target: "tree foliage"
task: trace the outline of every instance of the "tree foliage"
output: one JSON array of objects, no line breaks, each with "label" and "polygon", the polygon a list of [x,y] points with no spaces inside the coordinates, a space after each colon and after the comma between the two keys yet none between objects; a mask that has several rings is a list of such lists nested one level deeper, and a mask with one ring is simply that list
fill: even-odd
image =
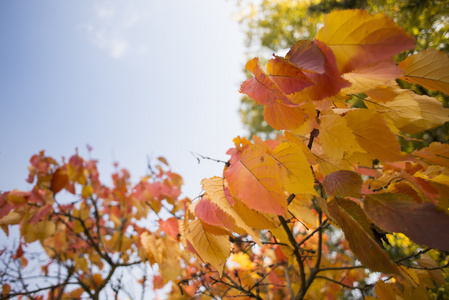
[{"label": "tree foliage", "polygon": [[[179,274],[188,270],[190,259],[179,247],[179,218],[188,199],[180,199],[182,178],[169,169],[165,159],[160,158],[159,164],[152,168],[151,174],[132,187],[129,174],[125,169],[119,170],[112,175],[112,185],[108,187],[100,181],[96,160],[85,160],[76,154],[60,163],[41,152],[31,157],[28,182],[35,184],[31,191],[20,191],[16,190],[0,193],[0,224],[5,233],[9,234],[9,227],[20,225],[20,238],[16,244],[5,248],[0,253],[0,280],[2,287],[1,299],[22,296],[32,299],[104,299],[108,297],[144,298],[150,288],[161,288],[169,281],[178,279]],[[158,275],[153,276],[146,264],[153,266],[157,265]],[[149,217],[158,219],[155,225],[145,226]]]},{"label": "tree foliage", "polygon": [[[449,223],[447,196],[449,148],[447,144],[436,143],[410,154],[402,151],[397,137],[440,126],[449,120],[449,111],[437,99],[402,88],[395,82],[398,78],[449,94],[447,86],[448,57],[435,50],[428,50],[410,56],[397,66],[393,56],[414,48],[416,39],[383,14],[371,15],[362,9],[332,12],[324,18],[324,24],[313,41],[301,40],[295,43],[284,57],[275,56],[267,62],[266,71],[257,58],[250,60],[245,67],[253,76],[242,84],[240,91],[264,107],[264,120],[281,133],[273,140],[263,140],[255,135],[252,141],[238,137],[234,140],[235,146],[227,152],[231,157],[222,176],[203,180],[204,194],[200,200],[189,205],[183,224],[183,245],[200,259],[218,271],[211,279],[214,284],[208,290],[220,297],[316,299],[329,298],[348,296],[367,296],[382,299],[425,299],[438,294],[438,287],[446,285],[447,268],[448,234],[444,229]],[[365,105],[361,108],[353,106],[350,100],[355,97]]]},{"label": "tree foliage", "polygon": [[[317,25],[322,24],[324,14],[336,9],[347,9],[362,8],[372,13],[384,13],[392,18],[410,34],[416,38],[416,47],[414,51],[432,48],[445,52],[449,51],[448,44],[449,20],[448,22],[449,7],[447,1],[414,1],[366,0],[356,1],[352,0],[294,1],[279,0],[258,2],[250,1],[240,1],[241,12],[240,20],[247,35],[247,44],[250,52],[255,52],[259,55],[270,54],[273,52],[287,49],[299,39],[312,39],[316,34]],[[250,132],[250,136],[258,134],[273,138],[275,130],[263,120],[263,110],[247,97],[243,95],[240,110],[242,121]],[[416,139],[412,141],[401,140],[404,149],[409,152],[427,145],[434,141],[449,142],[447,133],[449,129],[447,125],[417,134],[409,135]],[[446,108],[449,104],[449,97],[444,94],[427,89],[420,86],[412,86],[398,80],[402,88],[411,88],[417,93],[432,96],[442,101]],[[398,56],[398,60],[402,60],[412,51],[406,51]]]},{"label": "tree foliage", "polygon": [[[329,13],[313,41],[305,40],[296,41],[284,57],[274,56],[263,68],[259,58],[250,59],[245,68],[254,75],[242,84],[240,90],[264,108],[264,120],[281,133],[274,139],[236,137],[222,175],[202,180],[203,195],[193,200],[181,197],[182,177],[170,171],[164,159],[136,185],[131,185],[128,172],[122,170],[113,175],[111,188],[100,182],[95,160],[82,160],[77,154],[59,163],[42,152],[32,157],[29,182],[36,182],[31,192],[10,191],[1,193],[0,201],[0,225],[7,234],[10,227],[20,225],[20,241],[14,249],[6,249],[0,252],[2,297],[26,296],[33,299],[99,298],[102,294],[134,298],[124,280],[131,277],[141,286],[142,298],[149,285],[148,265],[154,273],[152,288],[156,290],[166,287],[167,299],[224,299],[228,298],[259,299],[334,299],[338,298],[391,299],[447,299],[449,272],[449,233],[446,229],[449,224],[449,144],[435,143],[411,153],[401,151],[399,137],[440,126],[449,120],[449,111],[437,99],[402,88],[396,83],[399,78],[449,95],[449,58],[436,50],[427,50],[409,56],[397,66],[393,56],[414,48],[416,39],[383,14],[372,15],[363,10],[345,10]],[[32,274],[27,274],[27,263],[33,259],[27,248],[33,241],[41,244],[47,258],[40,271],[40,281]],[[155,226],[145,226],[145,218],[159,218]],[[353,106],[354,98],[364,106]]]}]

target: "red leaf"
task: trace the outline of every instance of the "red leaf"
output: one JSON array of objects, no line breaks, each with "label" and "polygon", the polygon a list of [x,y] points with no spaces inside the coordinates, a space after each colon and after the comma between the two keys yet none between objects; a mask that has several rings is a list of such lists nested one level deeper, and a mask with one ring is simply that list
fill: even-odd
[{"label": "red leaf", "polygon": [[402,232],[415,242],[433,248],[449,251],[449,231],[445,229],[449,228],[449,215],[433,204],[428,202],[420,204],[410,200],[407,196],[399,194],[377,194],[366,196],[365,205],[365,211],[374,222],[382,229],[388,232]]},{"label": "red leaf", "polygon": [[326,176],[323,181],[323,185],[327,195],[329,196],[346,197],[350,197],[359,198],[362,196],[361,193],[362,180],[360,176],[356,173],[351,171],[344,170],[340,170],[332,173]]},{"label": "red leaf", "polygon": [[373,271],[388,272],[386,273],[400,274],[400,272],[396,265],[392,262],[387,254],[378,243],[370,227],[370,222],[366,215],[359,205],[353,201],[346,199],[333,199],[328,203],[328,207],[331,217],[336,221],[343,231],[350,248],[360,261],[364,265],[368,267]]}]

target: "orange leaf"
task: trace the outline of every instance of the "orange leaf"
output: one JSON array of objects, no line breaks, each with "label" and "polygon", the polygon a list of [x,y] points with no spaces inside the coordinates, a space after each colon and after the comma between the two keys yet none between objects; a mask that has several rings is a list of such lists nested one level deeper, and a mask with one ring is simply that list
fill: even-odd
[{"label": "orange leaf", "polygon": [[292,103],[290,98],[262,68],[257,57],[246,64],[246,69],[252,73],[253,73],[254,77],[245,81],[241,86],[240,92],[248,95],[252,99],[256,101],[259,105],[263,105],[278,101],[278,100],[285,105],[296,106]]},{"label": "orange leaf", "polygon": [[238,160],[231,158],[231,164],[224,174],[228,182],[230,191],[250,208],[262,212],[286,216],[286,211],[287,205],[286,196],[279,180],[278,172],[276,170],[276,163],[274,159],[266,153],[266,149],[260,145],[251,145],[245,149]]},{"label": "orange leaf", "polygon": [[314,84],[306,76],[301,69],[296,66],[283,58],[275,56],[275,58],[270,60],[267,64],[267,71],[271,74],[270,78],[288,95],[300,91],[306,87]]},{"label": "orange leaf", "polygon": [[173,217],[171,217],[164,221],[165,220],[160,219],[158,222],[160,227],[164,232],[166,234],[172,237],[176,240],[177,240],[179,232],[179,222],[177,218]]},{"label": "orange leaf", "polygon": [[443,144],[435,142],[424,148],[420,150],[416,150],[411,154],[414,156],[422,159],[426,162],[433,164],[439,164],[448,168],[449,168],[449,144]]},{"label": "orange leaf", "polygon": [[[231,218],[233,224],[225,224],[226,227],[231,230],[235,227],[241,228],[243,231],[252,236],[255,241],[260,245],[262,245],[259,238],[257,233],[242,219],[244,218],[248,218],[252,216],[245,214],[240,215],[231,205],[226,196],[224,188],[227,184],[223,178],[217,177],[202,180],[202,186],[206,193],[212,203],[221,208],[224,213]],[[228,220],[229,218],[221,215],[223,218],[223,220]]]},{"label": "orange leaf", "polygon": [[60,168],[58,168],[53,174],[53,176],[51,182],[51,189],[54,193],[58,193],[61,190],[67,185],[69,181],[69,176],[68,178],[67,172]]}]

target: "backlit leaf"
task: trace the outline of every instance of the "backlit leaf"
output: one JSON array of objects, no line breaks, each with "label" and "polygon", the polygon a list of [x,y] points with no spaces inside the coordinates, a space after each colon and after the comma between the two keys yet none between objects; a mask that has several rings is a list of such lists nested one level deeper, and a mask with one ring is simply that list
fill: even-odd
[{"label": "backlit leaf", "polygon": [[179,238],[178,237],[179,231],[179,221],[177,218],[173,217],[172,217],[165,220],[160,219],[158,222],[160,227],[164,232],[165,234],[170,236],[175,239]]},{"label": "backlit leaf", "polygon": [[449,109],[443,107],[443,105],[437,99],[423,95],[418,95],[410,91],[403,91],[391,101],[384,103],[377,103],[367,100],[365,102],[366,106],[371,109],[382,113],[392,120],[396,127],[403,132],[408,133],[414,133],[440,126],[449,120]]},{"label": "backlit leaf", "polygon": [[[251,235],[254,240],[261,246],[261,243],[257,233],[248,225],[231,205],[228,200],[224,192],[224,187],[225,183],[223,178],[217,177],[202,180],[202,186],[206,193],[209,197],[211,202],[215,204],[219,207],[234,220],[234,225],[244,230],[247,234]],[[246,215],[242,215],[247,218],[251,216]],[[231,230],[232,228],[227,227]]]},{"label": "backlit leaf", "polygon": [[300,91],[306,87],[313,84],[299,68],[287,60],[277,56],[267,62],[267,70],[270,75],[270,79],[272,79],[282,90],[282,91],[288,95]]},{"label": "backlit leaf", "polygon": [[406,50],[414,48],[416,40],[403,29],[394,23],[394,21],[385,15],[380,13],[372,15],[363,10],[345,10],[343,11],[334,11],[325,16],[324,21],[324,25],[318,32],[316,38],[325,43],[331,48],[336,58],[339,70],[343,73],[345,73],[386,60],[391,60],[393,56]]},{"label": "backlit leaf", "polygon": [[306,157],[299,146],[294,143],[284,142],[275,148],[273,152],[273,156],[277,163],[281,177],[282,183],[288,193],[301,194],[307,193],[317,195],[317,193],[314,187],[314,181],[315,179],[313,175],[309,164]]},{"label": "backlit leaf", "polygon": [[[302,98],[309,100],[320,100],[337,95],[341,89],[351,86],[349,82],[341,77],[341,74],[337,67],[336,59],[332,51],[325,43],[315,40],[314,43],[316,46],[322,53],[325,59],[324,70],[325,68],[325,73],[306,72],[305,75],[316,84],[305,88],[297,94]],[[304,57],[307,62],[309,57]]]},{"label": "backlit leaf", "polygon": [[266,153],[265,148],[259,145],[251,145],[242,153],[239,160],[231,164],[229,168],[225,171],[225,176],[228,182],[231,193],[237,197],[249,207],[258,211],[268,213],[280,215],[285,215],[287,204],[285,195],[276,170],[276,163],[274,159]]},{"label": "backlit leaf", "polygon": [[186,229],[186,237],[191,243],[194,248],[201,258],[201,259],[210,264],[217,269],[221,276],[224,270],[226,260],[230,253],[230,248],[231,248],[228,236],[220,236],[212,234],[206,231],[203,226],[200,220],[195,220],[188,223],[188,227]]},{"label": "backlit leaf", "polygon": [[325,152],[332,160],[337,161],[346,158],[355,152],[358,152],[367,153],[358,143],[355,136],[350,128],[348,127],[344,118],[337,114],[327,114],[321,119],[319,139]]},{"label": "backlit leaf", "polygon": [[359,145],[366,151],[371,159],[377,159],[382,162],[387,161],[401,160],[403,159],[399,142],[396,137],[388,126],[384,118],[380,114],[366,109],[360,109],[362,110],[349,111],[344,118],[346,119],[347,125],[353,132]]},{"label": "backlit leaf", "polygon": [[405,76],[401,78],[408,82],[420,84],[426,88],[439,91],[449,95],[449,74],[447,70],[449,69],[449,56],[434,49],[427,49],[429,50],[424,50],[416,54],[408,56],[408,57],[398,65],[405,71]]},{"label": "backlit leaf", "polygon": [[257,57],[253,59],[246,64],[246,69],[252,73],[253,73],[254,77],[247,80],[242,84],[240,89],[241,93],[245,93],[252,99],[256,101],[259,105],[263,105],[274,102],[279,101],[285,105],[290,105],[295,106],[287,95],[275,82],[262,68]]},{"label": "backlit leaf", "polygon": [[449,231],[443,229],[449,228],[449,215],[433,204],[428,202],[420,204],[410,200],[407,196],[399,194],[375,194],[371,195],[367,195],[365,201],[365,211],[376,224],[382,229],[388,232],[402,232],[415,242],[429,247],[447,251],[449,250]]},{"label": "backlit leaf", "polygon": [[285,58],[298,67],[308,72],[312,72],[321,74],[325,72],[325,58],[319,47],[312,41],[304,40],[300,40],[294,44],[286,55]]},{"label": "backlit leaf", "polygon": [[403,75],[403,71],[392,62],[381,62],[371,66],[364,67],[348,73],[343,74],[342,77],[347,80],[353,84],[349,87],[342,90],[342,92],[350,94],[351,93],[357,94],[366,91],[382,86],[387,85],[391,83],[395,83],[395,79]]}]

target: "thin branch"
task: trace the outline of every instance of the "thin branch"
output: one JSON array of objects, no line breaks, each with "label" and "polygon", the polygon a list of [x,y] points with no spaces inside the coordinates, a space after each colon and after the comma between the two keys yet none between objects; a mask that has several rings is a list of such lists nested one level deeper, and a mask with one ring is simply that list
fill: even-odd
[{"label": "thin branch", "polygon": [[198,163],[200,163],[200,159],[210,160],[216,162],[223,163],[227,166],[229,167],[230,163],[225,161],[220,160],[211,158],[194,152],[191,152],[192,155],[197,159]]},{"label": "thin branch", "polygon": [[298,263],[300,271],[301,283],[301,288],[305,286],[306,284],[305,272],[304,267],[304,263],[300,254],[299,247],[294,237],[292,232],[288,226],[286,221],[282,216],[278,216],[278,217],[285,232],[286,232],[290,242],[294,248],[294,254]]}]

